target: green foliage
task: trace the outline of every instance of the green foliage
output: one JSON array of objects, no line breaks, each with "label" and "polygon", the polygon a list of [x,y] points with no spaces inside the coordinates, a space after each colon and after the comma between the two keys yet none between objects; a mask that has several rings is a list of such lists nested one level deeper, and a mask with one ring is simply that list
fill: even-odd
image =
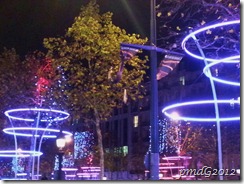
[{"label": "green foliage", "polygon": [[114,83],[110,76],[115,77],[120,66],[120,43],[124,42],[136,44],[142,44],[147,42],[147,38],[143,39],[137,34],[126,34],[126,31],[116,26],[112,23],[112,13],[108,12],[103,14],[99,14],[99,8],[95,1],[91,1],[86,7],[82,7],[80,15],[75,18],[73,25],[69,28],[63,37],[51,38],[44,39],[44,47],[48,49],[47,57],[51,59],[55,75],[51,78],[52,84],[46,99],[58,100],[60,106],[68,110],[73,119],[83,119],[88,123],[93,122],[96,126],[101,172],[100,174],[101,180],[104,175],[104,154],[100,124],[111,116],[114,107],[119,107],[123,102],[124,90],[126,89],[129,99],[135,100],[142,97],[143,93],[141,83],[147,68],[146,59],[141,59],[137,56],[126,62],[124,67],[122,80],[118,83]]},{"label": "green foliage", "polygon": [[[20,59],[15,50],[13,49],[9,49],[11,50],[4,49],[3,53],[1,53],[0,58],[0,86],[1,84],[0,94],[1,106],[1,110],[5,110],[13,106],[13,101],[15,101],[14,103],[18,104],[19,100],[21,100],[22,96],[26,93],[24,85],[25,81],[22,74],[24,69]],[[17,96],[17,93],[19,93],[19,96]]]},{"label": "green foliage", "polygon": [[115,77],[120,65],[119,51],[120,53],[120,43],[125,42],[130,43],[141,44],[145,43],[148,39],[141,39],[139,35],[135,34],[130,35],[126,34],[126,31],[115,26],[112,22],[112,13],[108,12],[100,15],[98,5],[92,1],[86,7],[82,7],[80,15],[76,17],[73,25],[69,28],[64,37],[52,38],[48,38],[44,39],[44,45],[48,50],[48,57],[52,58],[52,63],[56,73],[53,79],[52,92],[50,95],[62,102],[62,105],[67,108],[74,118],[84,117],[89,119],[90,121],[94,121],[94,110],[95,108],[101,120],[106,120],[111,114],[113,108],[120,105],[123,98],[123,90],[126,89],[131,99],[136,99],[142,96],[141,85],[146,67],[146,60],[142,60],[137,57],[135,57],[126,63],[122,80],[116,84],[112,83],[108,76],[109,71],[111,71],[111,75]]},{"label": "green foliage", "polygon": [[198,153],[196,152],[215,153],[216,151],[217,142],[216,131],[217,133],[215,125],[206,126],[204,127],[201,125],[197,126],[195,125],[185,126],[187,125],[183,126],[182,127],[182,133],[184,137],[182,138],[181,149],[181,153],[194,152]]}]

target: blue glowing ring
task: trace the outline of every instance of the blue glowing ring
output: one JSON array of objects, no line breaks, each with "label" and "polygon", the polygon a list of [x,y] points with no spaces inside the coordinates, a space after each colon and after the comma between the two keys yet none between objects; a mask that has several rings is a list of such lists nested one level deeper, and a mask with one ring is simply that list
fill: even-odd
[{"label": "blue glowing ring", "polygon": [[[183,39],[182,43],[182,47],[185,52],[189,55],[197,59],[203,60],[205,59],[207,61],[211,62],[215,62],[221,60],[226,60],[224,59],[219,59],[205,58],[201,56],[191,53],[186,47],[186,43],[188,40],[188,39],[193,37],[197,34],[210,29],[218,27],[230,25],[235,24],[240,24],[240,20],[233,20],[235,21],[231,21],[219,23],[212,25],[204,27],[193,32],[188,35]],[[239,59],[235,57],[238,57],[236,56],[232,56],[234,57],[225,58],[228,60]]]},{"label": "blue glowing ring", "polygon": [[42,152],[34,151],[17,150],[1,150],[0,153],[0,157],[28,157],[32,156],[36,157],[37,156],[41,156],[43,153]]},{"label": "blue glowing ring", "polygon": [[[216,121],[216,117],[214,118],[200,118],[179,116],[175,117],[175,116],[167,112],[169,110],[173,110],[174,108],[186,106],[192,105],[209,104],[213,104],[216,102],[219,104],[229,104],[231,103],[236,104],[240,104],[240,101],[238,100],[216,100],[218,101],[212,100],[204,100],[200,101],[193,101],[181,103],[179,103],[167,106],[161,111],[168,117],[175,120],[191,121],[204,122],[212,122]],[[238,117],[233,117],[219,118],[219,121],[233,121],[240,120],[240,116],[236,116]]]},{"label": "blue glowing ring", "polygon": [[68,118],[70,114],[66,112],[58,110],[51,109],[35,108],[21,108],[19,109],[14,109],[5,111],[5,113],[4,113],[7,117],[11,119],[24,121],[33,122],[35,121],[35,119],[29,118],[23,118],[19,116],[10,115],[12,114],[10,113],[15,113],[24,112],[26,113],[30,111],[37,112],[41,112],[46,113],[50,112],[58,114],[58,113],[64,117],[58,117],[52,118],[54,117],[50,117],[47,119],[43,119],[39,120],[42,122],[53,121],[62,121]]},{"label": "blue glowing ring", "polygon": [[227,61],[221,62],[223,61],[218,62],[214,62],[209,64],[204,67],[203,71],[206,76],[215,81],[221,83],[229,85],[238,86],[240,86],[240,82],[234,82],[226,80],[225,80],[218,78],[212,76],[211,73],[208,72],[210,71],[209,68],[211,67],[218,64],[223,63],[240,63],[240,61],[234,60],[232,61]]},{"label": "blue glowing ring", "polygon": [[[14,127],[12,128],[7,128],[3,129],[3,133],[4,132],[7,134],[19,136],[29,137],[33,137],[33,135],[34,134],[28,133],[19,133],[15,131],[41,131],[58,133],[61,131],[57,129],[38,128],[32,127]],[[54,135],[45,135],[44,133],[43,138],[55,138],[58,136]],[[70,136],[72,136],[72,133],[71,133],[67,131],[62,131],[63,134]],[[41,137],[41,135],[37,134],[35,135],[34,136],[35,137]]]}]

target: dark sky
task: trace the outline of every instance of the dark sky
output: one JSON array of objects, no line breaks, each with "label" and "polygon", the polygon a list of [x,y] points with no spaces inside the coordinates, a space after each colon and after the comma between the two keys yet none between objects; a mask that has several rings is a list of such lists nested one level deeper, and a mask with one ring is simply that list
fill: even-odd
[{"label": "dark sky", "polygon": [[[81,6],[86,4],[89,0],[0,0],[0,51],[4,47],[16,49],[18,54],[25,55],[28,51],[32,51],[38,49],[42,49],[42,44],[43,38],[50,37],[54,37],[64,35],[66,29],[71,26],[75,17],[79,14]],[[118,26],[125,29],[129,33],[136,33],[149,37],[150,26],[149,28],[150,20],[150,1],[144,0],[97,0],[97,2],[100,6],[101,13],[109,11],[113,12],[113,23]]]}]

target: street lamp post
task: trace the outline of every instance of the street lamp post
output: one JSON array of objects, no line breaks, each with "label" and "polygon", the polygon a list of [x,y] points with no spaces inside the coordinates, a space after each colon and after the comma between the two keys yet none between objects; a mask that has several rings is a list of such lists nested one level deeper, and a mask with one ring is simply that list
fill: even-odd
[{"label": "street lamp post", "polygon": [[[151,75],[150,77],[151,81],[151,85],[150,106],[150,112],[151,142],[150,165],[150,180],[159,180],[159,150],[158,129],[158,83],[156,78],[157,70],[157,51],[155,50],[151,50],[150,57],[151,61],[150,62],[150,68]],[[155,14],[156,0],[151,0],[151,11],[150,32],[150,39],[152,43],[152,44],[156,45],[156,18]]]},{"label": "street lamp post", "polygon": [[57,180],[62,180],[62,164],[64,152],[63,148],[64,148],[66,140],[62,137],[60,137],[56,139],[56,145],[58,148],[58,164],[59,162],[58,167]]},{"label": "street lamp post", "polygon": [[121,49],[129,48],[132,49],[141,49],[150,51],[150,74],[151,72],[150,81],[151,86],[150,88],[151,92],[150,97],[150,143],[151,147],[150,151],[148,155],[149,171],[150,169],[149,176],[150,180],[159,180],[159,141],[158,120],[158,91],[157,70],[157,52],[164,54],[170,54],[177,55],[179,59],[179,61],[182,59],[183,55],[179,53],[172,51],[156,47],[156,13],[155,9],[156,5],[156,0],[151,0],[151,11],[150,32],[151,32],[150,37],[152,44],[153,45],[142,45],[126,43],[121,43]]}]

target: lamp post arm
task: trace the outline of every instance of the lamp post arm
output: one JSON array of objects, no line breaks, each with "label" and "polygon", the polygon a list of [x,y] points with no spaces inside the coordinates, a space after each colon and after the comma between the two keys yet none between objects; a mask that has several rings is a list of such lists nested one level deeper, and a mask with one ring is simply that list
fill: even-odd
[{"label": "lamp post arm", "polygon": [[135,44],[125,43],[121,43],[120,46],[123,47],[127,47],[137,49],[141,49],[150,51],[154,51],[164,54],[172,54],[180,56],[182,56],[183,58],[184,54],[168,50],[157,47],[154,45],[145,45]]}]

